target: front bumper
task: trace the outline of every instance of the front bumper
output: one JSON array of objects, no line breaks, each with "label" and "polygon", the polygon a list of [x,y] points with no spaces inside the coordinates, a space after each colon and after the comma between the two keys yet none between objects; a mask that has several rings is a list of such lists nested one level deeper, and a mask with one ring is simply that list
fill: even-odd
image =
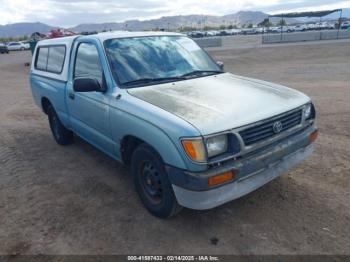
[{"label": "front bumper", "polygon": [[[192,173],[184,171],[175,170],[172,168],[168,168],[168,172],[173,188],[176,197],[179,204],[188,208],[201,210],[208,209],[218,206],[238,198],[247,194],[262,186],[282,174],[287,170],[298,164],[312,154],[313,150],[313,144],[310,144],[309,135],[317,129],[312,126],[303,131],[248,156],[243,159],[232,161],[224,165],[214,168],[202,173]],[[239,173],[235,181],[213,188],[208,187],[208,178],[216,174],[231,170],[238,170]]]}]

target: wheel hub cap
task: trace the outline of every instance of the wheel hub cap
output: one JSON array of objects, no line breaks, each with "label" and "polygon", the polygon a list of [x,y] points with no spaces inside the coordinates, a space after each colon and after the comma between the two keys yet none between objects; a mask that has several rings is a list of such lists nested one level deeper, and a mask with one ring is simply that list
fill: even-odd
[{"label": "wheel hub cap", "polygon": [[145,191],[154,201],[158,201],[161,199],[162,195],[162,186],[161,179],[160,175],[157,170],[153,165],[153,164],[149,162],[145,162],[142,169],[143,186]]}]

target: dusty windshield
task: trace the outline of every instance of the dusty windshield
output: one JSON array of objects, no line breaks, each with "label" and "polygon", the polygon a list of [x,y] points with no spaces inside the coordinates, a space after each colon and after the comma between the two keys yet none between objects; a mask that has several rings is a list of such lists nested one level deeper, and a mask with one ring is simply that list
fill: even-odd
[{"label": "dusty windshield", "polygon": [[137,87],[162,82],[180,81],[181,80],[213,74],[221,73],[219,66],[192,40],[183,36],[152,36],[148,37],[141,37],[112,39],[105,41],[105,47],[107,56],[115,78],[120,85],[125,88]]}]

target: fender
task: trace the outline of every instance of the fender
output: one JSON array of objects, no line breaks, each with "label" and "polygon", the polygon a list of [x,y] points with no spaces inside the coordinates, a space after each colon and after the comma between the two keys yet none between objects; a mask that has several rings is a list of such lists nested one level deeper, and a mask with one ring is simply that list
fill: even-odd
[{"label": "fender", "polygon": [[174,143],[165,132],[158,127],[147,121],[141,118],[121,110],[115,108],[111,108],[110,115],[112,138],[115,141],[117,141],[116,146],[116,154],[118,159],[121,159],[121,153],[120,149],[121,141],[125,136],[130,135],[142,140],[152,146],[161,156],[164,162],[169,165],[177,167],[182,169],[186,169],[187,167],[178,150],[178,149]]}]

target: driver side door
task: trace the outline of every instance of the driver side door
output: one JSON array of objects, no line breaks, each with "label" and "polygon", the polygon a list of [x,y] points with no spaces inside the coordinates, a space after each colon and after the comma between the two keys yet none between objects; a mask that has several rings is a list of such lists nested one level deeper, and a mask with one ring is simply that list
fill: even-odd
[{"label": "driver side door", "polygon": [[[72,81],[69,82],[67,88],[67,105],[70,117],[70,121],[73,131],[89,142],[103,151],[109,154],[113,153],[113,141],[111,140],[111,136],[109,120],[109,103],[110,99],[108,87],[105,78],[103,66],[101,59],[101,54],[97,46],[98,42],[77,42],[74,49],[75,54],[73,58],[74,62],[72,67]],[[78,92],[74,91],[74,80],[78,78],[89,78],[96,79],[105,91]]]}]

